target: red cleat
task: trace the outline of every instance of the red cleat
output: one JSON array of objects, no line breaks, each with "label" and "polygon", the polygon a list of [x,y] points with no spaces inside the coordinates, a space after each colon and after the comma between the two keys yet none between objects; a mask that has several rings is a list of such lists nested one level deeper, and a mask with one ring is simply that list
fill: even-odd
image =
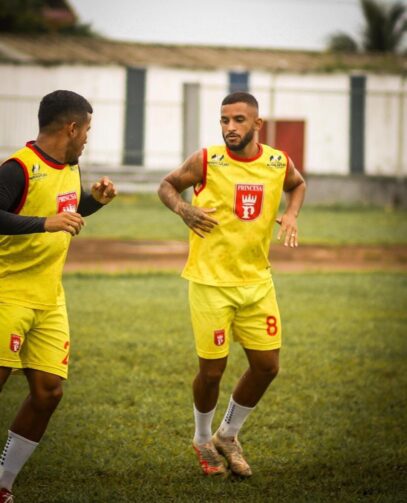
[{"label": "red cleat", "polygon": [[0,503],[12,503],[14,502],[14,498],[11,492],[4,488],[0,489]]}]

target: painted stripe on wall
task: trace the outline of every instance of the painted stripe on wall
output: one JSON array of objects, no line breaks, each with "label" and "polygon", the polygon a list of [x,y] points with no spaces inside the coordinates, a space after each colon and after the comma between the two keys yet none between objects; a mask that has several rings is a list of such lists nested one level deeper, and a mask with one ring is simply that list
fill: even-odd
[{"label": "painted stripe on wall", "polygon": [[185,83],[183,86],[183,158],[187,157],[200,148],[200,129],[199,127],[201,121],[200,112],[200,84],[196,83]]},{"label": "painted stripe on wall", "polygon": [[145,107],[145,94],[146,70],[137,68],[127,68],[126,97],[125,132],[125,149],[123,159],[124,164],[137,165],[142,165],[144,161],[144,129]]},{"label": "painted stripe on wall", "polygon": [[362,174],[365,172],[365,108],[366,86],[366,77],[362,75],[355,75],[350,77],[350,134],[350,157],[349,164],[351,173]]},{"label": "painted stripe on wall", "polygon": [[233,72],[229,72],[229,91],[230,93],[238,91],[242,91],[249,92],[249,72],[235,72],[231,71]]}]

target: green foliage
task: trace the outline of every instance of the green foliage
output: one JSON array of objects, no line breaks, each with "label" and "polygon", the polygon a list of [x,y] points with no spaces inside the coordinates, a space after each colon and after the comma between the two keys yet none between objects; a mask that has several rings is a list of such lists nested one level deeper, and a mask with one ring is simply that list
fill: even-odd
[{"label": "green foliage", "polygon": [[395,2],[388,6],[373,0],[362,0],[361,4],[366,22],[363,35],[363,47],[366,52],[396,52],[402,41],[402,39],[407,30],[407,20],[404,18],[407,13],[407,6],[401,2]]},{"label": "green foliage", "polygon": [[[313,207],[305,205],[300,214],[299,221],[301,242],[316,244],[388,244],[407,243],[407,212],[402,210],[392,210],[380,208],[352,207]],[[86,218],[87,225],[77,239],[88,237],[99,237],[150,240],[188,240],[188,230],[181,218],[171,212],[159,201],[157,196],[153,194],[138,194],[133,196],[126,195],[118,196],[109,207],[105,208],[91,216]]]},{"label": "green foliage", "polygon": [[[280,375],[245,424],[240,437],[255,474],[249,481],[211,480],[201,476],[191,445],[193,431],[191,383],[197,367],[187,305],[187,287],[184,281],[172,274],[100,276],[74,275],[64,277],[71,320],[72,350],[70,377],[65,386],[65,395],[42,442],[17,479],[15,493],[17,501],[42,503],[173,502],[251,502],[306,503],[400,502],[405,501],[407,460],[405,429],[407,418],[406,330],[407,275],[377,274],[279,274],[275,279],[284,326],[284,337]],[[7,427],[26,393],[24,377],[10,377],[0,399],[0,446],[5,442]],[[232,344],[228,367],[224,376],[214,427],[219,424],[234,384],[246,367],[246,360],[238,345]]]},{"label": "green foliage", "polygon": [[44,4],[44,0],[0,0],[0,30],[3,32],[40,32],[45,31],[45,27],[44,22],[40,14]]},{"label": "green foliage", "polygon": [[329,50],[333,52],[356,53],[358,50],[357,42],[348,34],[342,32],[338,32],[330,37],[329,46]]},{"label": "green foliage", "polygon": [[44,33],[52,31],[66,34],[88,36],[94,35],[89,24],[81,24],[72,13],[72,20],[65,24],[59,25],[49,21],[44,14],[44,8],[62,8],[70,12],[68,3],[63,0],[0,0],[0,32],[23,33]]},{"label": "green foliage", "polygon": [[[404,37],[407,31],[407,7],[404,2],[396,1],[389,5],[376,0],[361,0],[360,2],[365,21],[365,25],[363,29],[362,39],[360,44],[362,52],[375,53],[394,53],[401,49]],[[358,43],[350,36],[344,33],[339,33],[331,36],[329,40],[328,49],[334,52],[356,52],[358,48]]]}]

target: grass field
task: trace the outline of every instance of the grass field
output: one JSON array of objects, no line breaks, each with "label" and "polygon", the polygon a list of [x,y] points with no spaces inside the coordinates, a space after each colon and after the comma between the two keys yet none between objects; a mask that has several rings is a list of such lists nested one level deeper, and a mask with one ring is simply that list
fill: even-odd
[{"label": "grass field", "polygon": [[[324,244],[407,244],[407,211],[378,208],[350,207],[315,207],[305,206],[302,211],[299,220],[301,243]],[[82,232],[80,237],[101,237],[135,239],[169,240],[186,240],[188,236],[188,231],[181,219],[163,206],[156,195],[148,195],[120,196],[107,208],[87,218],[87,226]]]},{"label": "grass field", "polygon": [[[242,430],[241,439],[254,472],[249,481],[209,480],[201,476],[190,443],[193,432],[190,384],[196,368],[186,297],[186,284],[173,273],[107,276],[69,275],[65,279],[70,314],[73,344],[70,377],[65,387],[65,396],[41,444],[22,472],[15,486],[16,502],[33,503],[178,502],[405,502],[407,492],[407,451],[406,440],[407,406],[406,344],[407,322],[407,276],[387,273],[351,274],[279,274],[275,278],[285,329],[281,373]],[[25,392],[24,378],[12,377],[1,397],[0,420],[0,442],[5,441],[5,430]],[[233,345],[215,420],[215,427],[221,419],[234,383],[246,366],[240,347]]]}]

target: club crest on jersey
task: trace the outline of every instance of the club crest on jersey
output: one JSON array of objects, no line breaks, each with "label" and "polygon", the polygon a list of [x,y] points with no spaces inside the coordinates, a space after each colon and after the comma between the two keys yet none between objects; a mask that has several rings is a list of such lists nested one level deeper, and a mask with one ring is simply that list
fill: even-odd
[{"label": "club crest on jersey", "polygon": [[78,203],[77,192],[68,192],[70,193],[65,193],[57,195],[57,213],[66,212],[76,212]]},{"label": "club crest on jersey", "polygon": [[21,336],[20,336],[16,334],[11,334],[10,337],[10,350],[15,353],[19,352],[20,348],[21,348],[22,340]]},{"label": "club crest on jersey", "polygon": [[263,184],[236,184],[235,189],[235,202],[234,211],[238,218],[244,221],[248,221],[257,219],[261,213],[262,207],[264,188]]},{"label": "club crest on jersey", "polygon": [[216,346],[220,346],[224,344],[225,342],[225,330],[223,329],[219,330],[215,330],[214,333],[214,343]]}]

